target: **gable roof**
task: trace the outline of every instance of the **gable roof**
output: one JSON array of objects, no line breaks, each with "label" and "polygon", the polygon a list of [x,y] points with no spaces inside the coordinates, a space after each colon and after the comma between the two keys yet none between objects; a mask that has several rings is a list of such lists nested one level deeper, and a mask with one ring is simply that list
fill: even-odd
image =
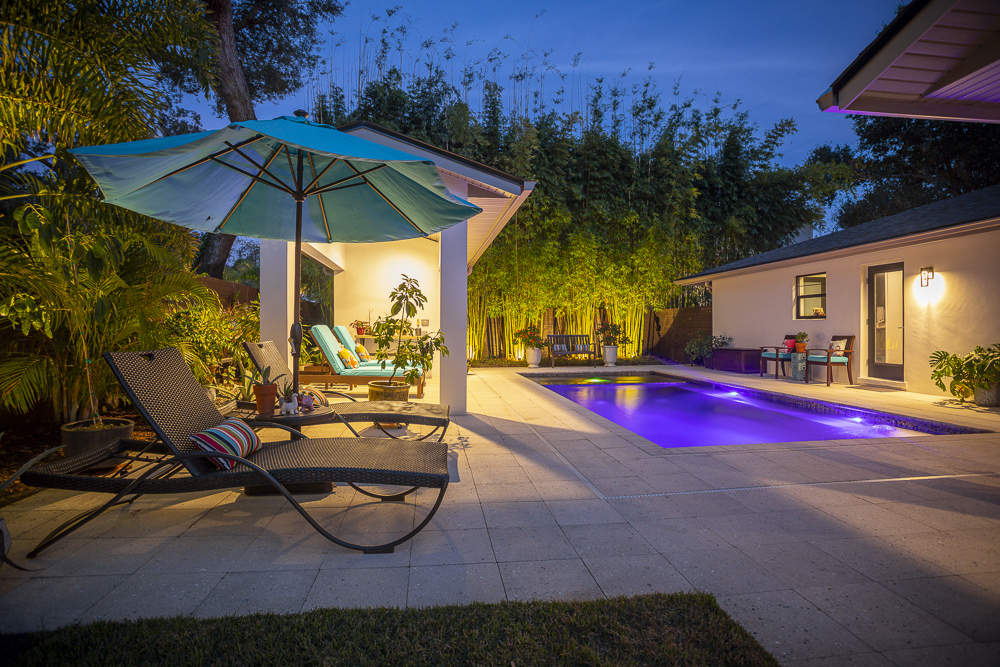
[{"label": "gable roof", "polygon": [[707,277],[784,261],[841,251],[845,254],[854,254],[866,251],[869,245],[899,239],[898,245],[925,241],[924,233],[950,229],[977,222],[992,222],[991,227],[1000,227],[1000,184],[962,195],[953,197],[868,222],[845,230],[825,235],[742,259],[705,271],[682,278],[674,282],[680,285],[705,284]]}]

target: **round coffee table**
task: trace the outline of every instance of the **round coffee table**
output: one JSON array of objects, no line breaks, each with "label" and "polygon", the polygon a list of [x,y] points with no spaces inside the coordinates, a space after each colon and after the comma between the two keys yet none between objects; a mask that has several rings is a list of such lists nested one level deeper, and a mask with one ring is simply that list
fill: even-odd
[{"label": "round coffee table", "polygon": [[[260,421],[283,425],[297,430],[306,426],[333,422],[334,410],[330,407],[320,406],[308,412],[300,412],[288,415],[283,415],[277,412],[269,414],[256,414],[244,418],[248,420]],[[332,492],[335,485],[331,482],[301,482],[284,485],[291,494],[316,494]],[[248,496],[275,495],[280,493],[271,485],[256,485],[244,487],[244,494]],[[300,439],[296,437],[292,439]]]}]

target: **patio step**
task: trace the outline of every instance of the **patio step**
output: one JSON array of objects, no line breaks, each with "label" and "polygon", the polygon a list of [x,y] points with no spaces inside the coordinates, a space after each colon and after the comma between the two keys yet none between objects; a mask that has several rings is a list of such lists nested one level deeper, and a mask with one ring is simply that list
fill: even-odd
[{"label": "patio step", "polygon": [[907,391],[908,382],[890,380],[881,378],[859,377],[857,384],[863,388],[870,387],[901,391]]}]

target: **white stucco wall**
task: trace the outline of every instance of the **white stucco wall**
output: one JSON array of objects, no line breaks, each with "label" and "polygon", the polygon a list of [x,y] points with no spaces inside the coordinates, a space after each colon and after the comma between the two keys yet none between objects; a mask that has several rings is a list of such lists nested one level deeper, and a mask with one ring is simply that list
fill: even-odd
[{"label": "white stucco wall", "polygon": [[345,270],[337,274],[334,281],[335,307],[334,313],[336,323],[346,325],[356,319],[367,320],[371,309],[371,322],[388,313],[390,308],[389,294],[400,282],[402,273],[418,280],[421,290],[428,299],[425,309],[418,313],[417,319],[429,319],[429,330],[436,331],[440,326],[440,274],[438,266],[439,243],[426,239],[413,239],[401,241],[366,244],[341,244],[340,254]]},{"label": "white stucco wall", "polygon": [[[854,377],[867,376],[867,267],[904,262],[904,378],[910,391],[941,395],[930,379],[929,355],[938,348],[963,355],[977,346],[1000,342],[1000,231],[992,231],[834,259],[819,260],[742,275],[712,279],[714,334],[733,336],[734,346],[747,347],[779,344],[784,335],[804,330],[810,335],[809,347],[826,347],[835,334],[856,335]],[[794,277],[823,271],[827,276],[826,320],[794,320]],[[936,275],[929,288],[919,287],[919,270],[932,265]],[[846,373],[839,371],[835,376],[836,382],[847,382]],[[822,369],[813,369],[814,379],[824,379]]]}]

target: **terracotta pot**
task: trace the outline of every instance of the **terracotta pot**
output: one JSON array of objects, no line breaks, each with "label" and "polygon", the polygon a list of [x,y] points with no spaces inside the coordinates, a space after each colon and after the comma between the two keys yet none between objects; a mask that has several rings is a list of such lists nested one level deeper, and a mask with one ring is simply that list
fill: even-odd
[{"label": "terracotta pot", "polygon": [[410,385],[406,382],[392,381],[373,381],[368,383],[368,401],[408,401]]},{"label": "terracotta pot", "polygon": [[366,332],[366,327],[356,327],[356,334],[360,336],[365,334]]},{"label": "terracotta pot", "polygon": [[269,385],[254,385],[253,389],[256,400],[258,414],[273,414],[277,395],[277,384],[271,384]]},{"label": "terracotta pot", "polygon": [[795,348],[795,352],[798,353],[804,353],[806,350],[806,343],[804,342],[800,343],[796,342],[794,346]]},{"label": "terracotta pot", "polygon": [[92,430],[84,428],[93,424],[95,420],[86,420],[64,424],[61,428],[61,441],[64,447],[64,454],[68,457],[87,452],[104,446],[119,438],[128,438],[133,434],[134,422],[128,419],[106,418],[102,420],[109,428]]}]

